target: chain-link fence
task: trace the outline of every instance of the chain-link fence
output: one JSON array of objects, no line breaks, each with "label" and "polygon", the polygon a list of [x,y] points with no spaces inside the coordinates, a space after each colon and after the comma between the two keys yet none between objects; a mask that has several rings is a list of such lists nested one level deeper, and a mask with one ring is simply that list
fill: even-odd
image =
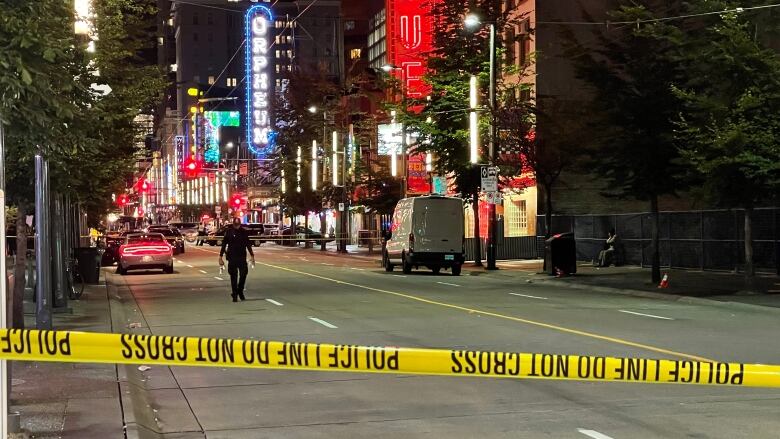
[{"label": "chain-link fence", "polygon": [[[740,271],[744,264],[744,210],[708,210],[697,211],[661,212],[659,218],[660,257],[662,266],[688,269]],[[574,232],[579,260],[593,260],[601,249],[610,229],[615,229],[619,240],[623,264],[646,266],[651,263],[651,245],[652,219],[649,213],[633,214],[591,215],[553,215],[551,233]],[[752,227],[753,233],[754,263],[757,271],[780,273],[780,208],[762,208],[754,210]],[[537,229],[540,241],[546,233],[544,216],[537,216]],[[536,247],[543,249],[543,245]]]}]

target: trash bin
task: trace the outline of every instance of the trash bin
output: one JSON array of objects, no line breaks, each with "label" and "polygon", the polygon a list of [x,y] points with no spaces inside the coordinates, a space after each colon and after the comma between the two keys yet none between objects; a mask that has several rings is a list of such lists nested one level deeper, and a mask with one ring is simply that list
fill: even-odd
[{"label": "trash bin", "polygon": [[99,279],[100,267],[102,255],[100,249],[93,247],[82,247],[76,249],[76,256],[78,263],[79,273],[86,284],[99,284]]},{"label": "trash bin", "polygon": [[545,265],[547,273],[551,275],[557,275],[559,269],[562,274],[572,274],[576,273],[576,245],[574,235],[572,232],[553,235],[545,241]]}]

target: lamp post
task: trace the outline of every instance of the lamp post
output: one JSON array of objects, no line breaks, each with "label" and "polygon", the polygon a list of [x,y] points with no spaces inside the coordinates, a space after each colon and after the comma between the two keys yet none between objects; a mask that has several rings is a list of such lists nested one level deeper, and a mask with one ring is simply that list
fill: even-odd
[{"label": "lamp post", "polygon": [[[490,51],[490,74],[489,103],[491,112],[490,125],[489,151],[488,158],[490,167],[494,165],[496,157],[497,129],[496,116],[497,107],[496,100],[496,85],[497,81],[496,74],[496,27],[495,22],[488,22],[489,27]],[[491,270],[496,270],[496,239],[497,231],[496,208],[496,204],[490,204],[488,231],[487,266],[486,269]],[[469,14],[464,20],[464,24],[468,27],[473,28],[481,24],[480,18],[473,14]]]},{"label": "lamp post", "polygon": [[[326,171],[326,156],[325,151],[327,143],[327,112],[323,110],[323,141],[322,146],[323,150],[322,165],[322,180],[325,181]],[[327,229],[325,210],[322,206],[320,213],[320,233],[323,237],[326,236]],[[318,112],[318,108],[313,105],[308,108],[309,113],[315,114]],[[326,251],[326,241],[324,238],[320,244],[320,251]],[[313,158],[316,158],[317,151],[316,150],[316,141],[313,141]],[[313,177],[316,175],[316,170],[313,169],[312,173]],[[313,185],[313,189],[316,189],[316,181],[312,183]],[[317,167],[316,159],[312,165],[314,167]]]},{"label": "lamp post", "polygon": [[[402,169],[401,198],[406,198],[407,194],[408,175],[407,152],[406,148],[407,144],[406,123],[402,120],[401,125],[401,163]],[[405,113],[407,110],[407,98],[403,80],[401,81],[401,97],[402,109]],[[401,68],[391,65],[383,65],[381,69],[387,73],[403,70]]]}]

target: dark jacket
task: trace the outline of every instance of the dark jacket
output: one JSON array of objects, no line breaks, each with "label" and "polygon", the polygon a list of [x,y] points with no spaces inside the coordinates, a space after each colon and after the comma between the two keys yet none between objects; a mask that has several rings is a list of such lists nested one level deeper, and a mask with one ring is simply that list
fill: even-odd
[{"label": "dark jacket", "polygon": [[243,228],[236,229],[231,227],[226,230],[223,240],[220,253],[220,257],[227,254],[227,260],[229,261],[238,262],[245,261],[247,252],[254,257],[251,242],[247,231]]}]

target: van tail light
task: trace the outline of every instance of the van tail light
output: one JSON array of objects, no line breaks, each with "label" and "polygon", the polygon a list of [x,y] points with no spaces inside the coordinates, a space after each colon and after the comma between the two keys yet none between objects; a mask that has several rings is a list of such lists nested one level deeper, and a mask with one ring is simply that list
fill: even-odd
[{"label": "van tail light", "polygon": [[414,250],[414,242],[415,240],[414,235],[415,234],[411,233],[409,235],[409,250],[412,251]]}]

